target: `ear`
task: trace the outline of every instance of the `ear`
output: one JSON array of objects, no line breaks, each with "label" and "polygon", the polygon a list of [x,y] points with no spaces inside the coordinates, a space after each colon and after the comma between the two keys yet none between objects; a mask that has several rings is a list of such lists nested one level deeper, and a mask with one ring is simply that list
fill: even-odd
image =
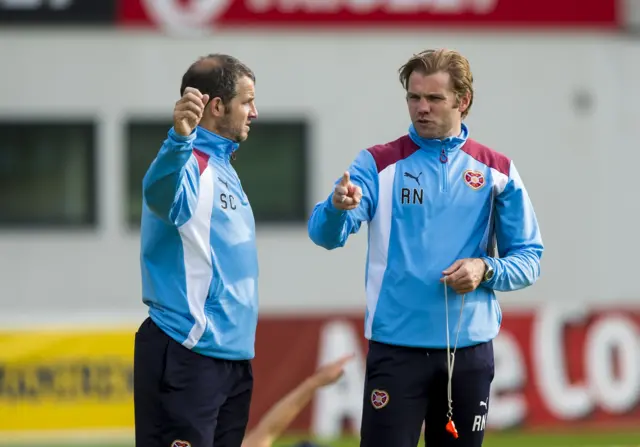
[{"label": "ear", "polygon": [[209,103],[208,107],[211,112],[212,116],[218,117],[223,116],[225,113],[225,107],[220,97],[216,97],[212,99],[211,99]]},{"label": "ear", "polygon": [[458,104],[458,108],[461,113],[464,113],[468,108],[470,104],[471,100],[471,96],[470,92],[467,92],[467,93],[459,98]]}]

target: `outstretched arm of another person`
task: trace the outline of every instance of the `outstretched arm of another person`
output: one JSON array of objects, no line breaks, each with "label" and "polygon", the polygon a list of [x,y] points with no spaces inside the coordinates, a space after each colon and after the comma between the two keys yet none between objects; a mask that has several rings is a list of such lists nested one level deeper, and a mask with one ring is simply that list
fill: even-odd
[{"label": "outstretched arm of another person", "polygon": [[271,407],[254,429],[249,432],[242,443],[242,447],[271,447],[276,439],[282,434],[295,418],[306,406],[319,388],[335,383],[343,375],[345,364],[352,359],[354,355],[350,355],[341,358],[320,368],[311,376],[306,379]]}]

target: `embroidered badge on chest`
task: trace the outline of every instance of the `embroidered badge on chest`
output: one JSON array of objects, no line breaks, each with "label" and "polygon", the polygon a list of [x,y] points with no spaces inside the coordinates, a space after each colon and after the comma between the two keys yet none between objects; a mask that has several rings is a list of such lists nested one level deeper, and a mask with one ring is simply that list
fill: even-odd
[{"label": "embroidered badge on chest", "polygon": [[463,174],[463,178],[466,184],[471,188],[475,190],[479,190],[485,185],[486,181],[483,173],[479,171],[473,170],[466,170]]}]

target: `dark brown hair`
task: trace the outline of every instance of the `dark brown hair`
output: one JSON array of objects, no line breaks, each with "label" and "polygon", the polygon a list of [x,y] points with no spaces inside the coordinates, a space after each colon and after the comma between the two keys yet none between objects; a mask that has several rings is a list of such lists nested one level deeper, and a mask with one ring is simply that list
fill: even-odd
[{"label": "dark brown hair", "polygon": [[204,94],[208,94],[211,99],[218,97],[221,98],[223,104],[226,105],[237,95],[236,87],[238,80],[244,76],[249,77],[255,84],[255,75],[251,69],[234,57],[229,55],[216,53],[201,58],[192,64],[183,76],[180,89],[181,97],[187,87],[195,88]]}]

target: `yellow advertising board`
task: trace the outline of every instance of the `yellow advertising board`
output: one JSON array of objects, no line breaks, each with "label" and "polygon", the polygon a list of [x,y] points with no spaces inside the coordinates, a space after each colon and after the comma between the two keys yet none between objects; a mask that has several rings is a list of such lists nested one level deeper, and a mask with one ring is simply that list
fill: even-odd
[{"label": "yellow advertising board", "polygon": [[132,430],[134,426],[133,403],[133,360],[135,328],[28,331],[0,331],[0,432],[10,431],[103,430]]}]

